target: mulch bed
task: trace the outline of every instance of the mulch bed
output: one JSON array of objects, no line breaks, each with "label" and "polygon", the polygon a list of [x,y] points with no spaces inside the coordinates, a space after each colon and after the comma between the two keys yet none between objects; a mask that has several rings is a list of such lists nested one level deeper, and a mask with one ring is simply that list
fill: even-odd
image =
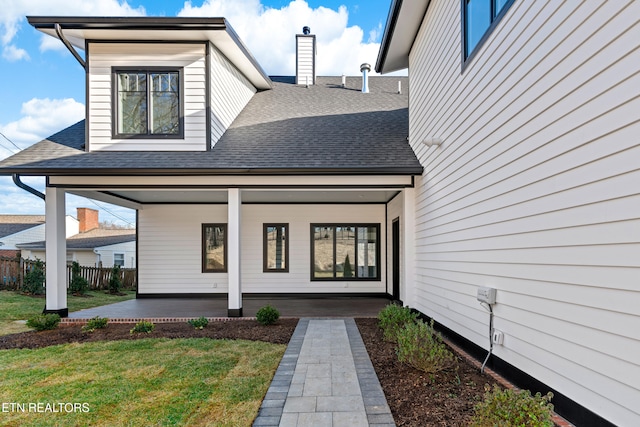
[{"label": "mulch bed", "polygon": [[103,329],[98,329],[91,333],[83,332],[80,325],[75,324],[62,325],[53,330],[38,332],[34,331],[4,336],[0,336],[0,349],[23,348],[38,348],[53,345],[77,342],[87,342],[111,340],[128,340],[146,338],[202,338],[206,337],[214,339],[239,339],[261,341],[279,344],[287,344],[297,324],[297,319],[280,319],[275,325],[267,326],[260,325],[254,320],[239,320],[210,322],[204,329],[199,330],[186,323],[157,323],[152,333],[129,333],[134,324],[126,324],[112,323]]},{"label": "mulch bed", "polygon": [[384,341],[382,331],[377,325],[377,319],[355,319],[383,389],[397,426],[413,426],[417,427],[432,426],[468,426],[474,413],[474,405],[483,399],[485,383],[492,386],[495,382],[490,376],[480,373],[478,369],[458,357],[457,368],[432,374],[424,373],[397,361],[395,345]]},{"label": "mulch bed", "polygon": [[[357,324],[388,401],[397,426],[468,426],[475,403],[482,399],[485,384],[494,384],[493,379],[486,375],[481,375],[478,369],[459,359],[457,369],[429,375],[397,362],[393,344],[384,341],[376,319],[356,319]],[[36,348],[65,343],[148,338],[200,338],[256,340],[280,344],[288,343],[297,323],[297,319],[281,319],[273,326],[261,326],[254,320],[239,320],[211,322],[202,330],[197,330],[186,323],[157,323],[152,333],[129,334],[133,324],[109,324],[106,329],[99,329],[92,333],[82,332],[81,325],[63,325],[54,330],[39,332],[29,332],[4,336],[0,336],[0,349],[23,348]]]}]

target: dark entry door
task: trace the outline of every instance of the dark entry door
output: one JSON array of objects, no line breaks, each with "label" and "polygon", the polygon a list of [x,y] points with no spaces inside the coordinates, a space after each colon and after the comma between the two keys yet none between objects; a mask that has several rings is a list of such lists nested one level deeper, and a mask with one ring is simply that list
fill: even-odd
[{"label": "dark entry door", "polygon": [[394,300],[400,300],[400,228],[399,217],[392,221],[392,269],[393,273],[392,280],[392,296]]}]

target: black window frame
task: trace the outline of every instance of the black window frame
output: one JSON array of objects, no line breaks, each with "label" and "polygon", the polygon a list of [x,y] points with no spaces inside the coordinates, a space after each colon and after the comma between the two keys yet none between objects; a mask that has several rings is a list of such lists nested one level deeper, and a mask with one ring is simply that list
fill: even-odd
[{"label": "black window frame", "polygon": [[462,58],[462,73],[475,56],[513,4],[516,0],[508,0],[498,12],[496,9],[496,0],[483,0],[490,2],[490,24],[489,26],[473,48],[469,51],[467,44],[467,17],[468,19],[467,6],[468,2],[474,0],[461,0],[461,44],[462,48],[461,52]]},{"label": "black window frame", "polygon": [[[224,273],[228,272],[228,228],[226,223],[202,223],[201,242],[201,259],[202,273]],[[219,227],[224,230],[223,243],[223,255],[224,263],[223,268],[219,269],[215,269],[207,268],[206,255],[206,227]]]},{"label": "black window frame", "polygon": [[[288,273],[290,261],[289,256],[289,223],[263,223],[263,272],[268,273],[274,272],[279,273]],[[284,261],[285,266],[282,268],[269,268],[268,263],[268,227],[284,227],[284,235],[283,239],[284,245]]]},{"label": "black window frame", "polygon": [[[360,282],[371,281],[381,281],[382,268],[381,249],[381,223],[314,223],[310,225],[310,281],[351,282],[356,281]],[[376,277],[358,277],[358,270],[357,265],[358,255],[357,240],[355,247],[355,254],[353,262],[355,266],[354,271],[354,276],[350,277],[336,277],[336,233],[333,231],[333,277],[324,278],[315,277],[315,227],[332,227],[334,228],[341,227],[345,228],[350,227],[354,227],[356,236],[358,235],[358,228],[364,228],[375,227],[377,238],[375,244],[375,254],[377,263],[376,266]]]},{"label": "black window frame", "polygon": [[[112,98],[111,102],[112,112],[111,116],[112,120],[112,139],[184,139],[184,67],[172,67],[152,66],[148,67],[132,66],[118,66],[111,68],[112,80]],[[123,73],[130,73],[134,72],[147,74],[147,86],[146,85],[147,100],[150,100],[150,86],[148,83],[150,81],[149,74],[153,73],[168,72],[178,72],[179,95],[179,131],[175,134],[161,134],[151,133],[148,126],[146,134],[124,134],[118,132],[119,107],[118,74]],[[151,109],[147,107],[147,123],[149,123],[149,114],[151,114]]]}]

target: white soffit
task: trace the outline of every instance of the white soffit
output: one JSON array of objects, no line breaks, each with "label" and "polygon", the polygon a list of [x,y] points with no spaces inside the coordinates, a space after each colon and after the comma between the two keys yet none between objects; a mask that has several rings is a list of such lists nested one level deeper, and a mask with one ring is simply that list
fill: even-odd
[{"label": "white soffit", "polygon": [[[72,45],[81,50],[85,50],[85,40],[94,41],[162,41],[180,42],[209,41],[215,45],[247,78],[257,89],[271,89],[271,82],[252,57],[247,56],[248,51],[237,37],[231,28],[212,30],[194,29],[165,30],[151,29],[119,29],[97,28],[65,28],[63,22],[62,27],[62,34]],[[57,39],[58,37],[54,28],[40,28],[38,30]]]},{"label": "white soffit", "polygon": [[409,64],[409,54],[412,46],[430,2],[429,0],[394,0],[391,6],[384,33],[378,59],[375,70],[383,74],[408,68]]}]

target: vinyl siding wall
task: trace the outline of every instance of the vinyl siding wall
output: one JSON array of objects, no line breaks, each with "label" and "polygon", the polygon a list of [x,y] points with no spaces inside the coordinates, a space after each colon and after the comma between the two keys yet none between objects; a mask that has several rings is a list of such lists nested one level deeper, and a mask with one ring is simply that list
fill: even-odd
[{"label": "vinyl siding wall", "polygon": [[[410,54],[410,141],[426,171],[416,182],[416,296],[406,302],[483,347],[488,348],[488,314],[475,299],[478,286],[497,287],[494,327],[505,334],[504,345],[493,347],[496,355],[619,426],[640,425],[640,255],[640,119],[640,1],[592,1],[584,2],[541,2],[517,1],[465,69],[461,70],[461,18],[459,1],[432,1]],[[430,148],[420,143],[427,137],[443,138],[443,146]]]},{"label": "vinyl siding wall", "polygon": [[296,40],[297,46],[297,57],[296,84],[305,85],[308,77],[309,84],[314,84],[315,78],[314,60],[315,54],[314,44],[315,38],[312,36],[297,36]]},{"label": "vinyl siding wall", "polygon": [[44,223],[39,225],[36,225],[28,229],[9,235],[2,237],[1,240],[3,244],[0,248],[9,250],[13,249],[17,249],[15,245],[20,244],[34,242],[43,241],[45,237],[45,227]]},{"label": "vinyl siding wall", "polygon": [[210,44],[210,83],[211,129],[211,147],[216,143],[250,100],[256,91],[255,87],[236,69],[222,53],[217,50],[213,44]]},{"label": "vinyl siding wall", "polygon": [[114,263],[114,254],[124,254],[124,268],[136,268],[136,241],[121,243],[107,246],[103,246],[97,249],[103,267],[113,267]]},{"label": "vinyl siding wall", "polygon": [[[104,150],[121,151],[159,151],[163,150],[178,151],[206,151],[206,135],[205,44],[173,44],[169,43],[157,44],[131,43],[90,43],[89,48],[88,116],[90,151]],[[184,111],[184,139],[112,139],[112,122],[113,118],[112,105],[112,68],[115,66],[165,67],[183,67],[184,88],[182,96]]]},{"label": "vinyl siding wall", "polygon": [[[321,293],[386,292],[385,217],[385,205],[242,205],[241,277],[243,293]],[[151,205],[139,211],[138,233],[139,239],[139,293],[226,293],[228,289],[228,273],[201,273],[201,223],[227,223],[227,205]],[[321,282],[310,280],[311,254],[310,223],[379,223],[381,232],[381,281]],[[263,223],[289,223],[290,266],[288,273],[263,273]]]}]

